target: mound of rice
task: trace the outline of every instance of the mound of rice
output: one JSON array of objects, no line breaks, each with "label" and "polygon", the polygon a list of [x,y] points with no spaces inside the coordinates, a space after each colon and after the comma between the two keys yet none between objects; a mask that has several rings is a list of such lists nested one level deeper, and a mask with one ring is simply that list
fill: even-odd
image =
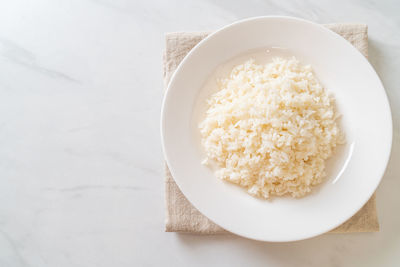
[{"label": "mound of rice", "polygon": [[338,116],[335,110],[334,99],[327,94],[316,78],[310,66],[302,66],[296,58],[289,59],[275,58],[271,64],[257,65],[253,59],[233,68],[229,77],[219,82],[219,91],[211,96],[208,100],[208,108],[205,119],[199,125],[206,157],[203,163],[217,166],[216,177],[242,186],[252,195],[263,198],[288,194],[294,197],[300,197],[310,192],[312,187],[322,182],[325,175],[325,160],[331,156],[336,146],[344,142],[343,136],[338,126],[337,121]]}]

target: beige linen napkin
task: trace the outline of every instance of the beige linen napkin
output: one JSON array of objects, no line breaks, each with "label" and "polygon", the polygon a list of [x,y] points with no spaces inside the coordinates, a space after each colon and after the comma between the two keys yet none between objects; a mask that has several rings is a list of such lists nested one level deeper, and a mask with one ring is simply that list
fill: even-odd
[{"label": "beige linen napkin", "polygon": [[[210,234],[229,233],[211,221],[194,208],[181,192],[166,165],[165,175],[166,195],[166,222],[165,231],[170,232],[183,232],[205,234]],[[164,58],[164,86],[166,87],[173,73],[181,61],[190,50],[199,42],[209,34],[208,32],[182,32],[180,33],[169,33],[165,35],[166,43]],[[379,231],[379,225],[376,210],[375,193],[361,210],[346,222],[330,232],[332,233],[371,232]],[[368,57],[368,46],[367,25],[357,24],[328,24],[324,26],[337,33],[347,40],[361,52],[364,56]]]}]

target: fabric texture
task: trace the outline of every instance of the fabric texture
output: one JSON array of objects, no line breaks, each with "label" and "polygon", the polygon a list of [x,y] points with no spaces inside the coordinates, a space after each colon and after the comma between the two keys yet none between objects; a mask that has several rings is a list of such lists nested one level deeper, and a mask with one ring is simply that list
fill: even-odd
[{"label": "fabric texture", "polygon": [[[180,232],[204,234],[231,234],[214,223],[198,211],[184,196],[175,182],[166,164],[165,163],[166,216],[165,231],[170,232]],[[167,33],[165,36],[165,48],[163,70],[164,68],[164,87],[166,88],[173,73],[187,53],[199,42],[209,34],[209,32],[180,32],[178,33]],[[368,202],[352,217],[347,221],[329,233],[373,232],[379,231],[379,225],[377,215],[375,193]],[[368,57],[368,44],[367,25],[361,24],[326,24],[324,26],[340,35],[348,41],[354,46],[366,57]]]}]

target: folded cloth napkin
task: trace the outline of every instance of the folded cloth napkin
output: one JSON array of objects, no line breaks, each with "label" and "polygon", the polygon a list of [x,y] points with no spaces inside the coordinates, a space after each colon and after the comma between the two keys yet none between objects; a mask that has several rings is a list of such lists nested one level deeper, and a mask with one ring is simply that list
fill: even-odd
[{"label": "folded cloth napkin", "polygon": [[[166,207],[166,220],[165,231],[170,232],[182,232],[204,234],[210,234],[229,233],[200,213],[184,196],[176,184],[169,170],[167,165],[165,165]],[[208,32],[180,32],[178,33],[168,33],[164,36],[166,40],[164,58],[164,86],[166,87],[173,73],[181,61],[190,50],[199,42],[209,34]],[[374,232],[379,231],[379,226],[376,209],[375,193],[369,201],[365,204],[363,208],[347,221],[335,229],[329,233],[369,232]],[[368,44],[367,25],[359,24],[326,24],[324,26],[340,35],[347,40],[361,52],[364,56],[368,57]]]}]

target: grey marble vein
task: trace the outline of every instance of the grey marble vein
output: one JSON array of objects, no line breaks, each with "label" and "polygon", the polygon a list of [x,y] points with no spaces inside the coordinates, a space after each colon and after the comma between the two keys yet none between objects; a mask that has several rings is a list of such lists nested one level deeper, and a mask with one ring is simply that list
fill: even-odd
[{"label": "grey marble vein", "polygon": [[7,59],[14,63],[40,73],[49,77],[62,79],[67,81],[76,83],[80,83],[79,81],[68,75],[59,71],[54,70],[46,67],[39,64],[36,58],[32,52],[18,45],[10,40],[5,39],[0,37],[0,55],[4,58],[2,59]]},{"label": "grey marble vein", "polygon": [[[19,247],[18,247],[13,239],[5,232],[1,230],[0,231],[0,240],[1,238],[1,237],[6,241],[8,245],[11,249],[13,254],[14,255],[16,260],[13,260],[9,258],[5,260],[3,259],[2,258],[0,253],[0,264],[7,262],[7,264],[11,264],[16,267],[21,266],[26,266],[26,267],[30,266],[25,260],[21,254]],[[1,254],[1,250],[0,252]]]}]

